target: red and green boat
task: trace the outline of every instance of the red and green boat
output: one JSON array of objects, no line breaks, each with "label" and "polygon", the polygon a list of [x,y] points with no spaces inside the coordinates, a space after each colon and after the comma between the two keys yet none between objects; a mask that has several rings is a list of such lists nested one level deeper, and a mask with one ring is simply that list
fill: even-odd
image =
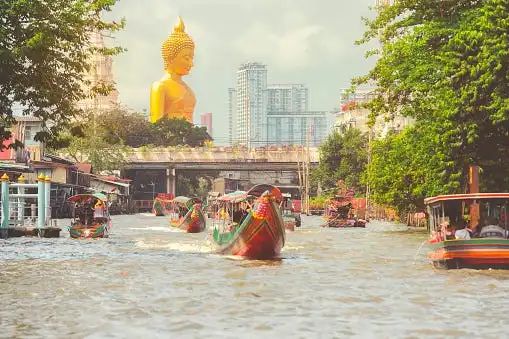
[{"label": "red and green boat", "polygon": [[198,198],[192,198],[181,196],[179,196],[171,201],[170,212],[170,226],[177,227],[189,233],[196,233],[203,232],[206,227],[206,221],[202,209],[202,201]]},{"label": "red and green boat", "polygon": [[282,195],[279,189],[270,185],[257,185],[247,192],[237,191],[223,196],[217,199],[218,211],[214,220],[213,240],[217,247],[219,253],[245,257],[251,259],[271,259],[279,256],[285,242],[285,229],[279,206],[282,200]]},{"label": "red and green boat", "polygon": [[80,239],[91,238],[108,238],[111,226],[111,220],[108,208],[107,198],[104,194],[98,193],[94,193],[92,194],[83,194],[75,195],[69,198],[68,201],[74,203],[73,219],[69,228],[70,236],[72,238]]},{"label": "red and green boat", "polygon": [[163,216],[168,215],[171,213],[172,207],[172,199],[175,197],[171,194],[159,193],[154,200],[152,212],[157,216]]},{"label": "red and green boat", "polygon": [[431,248],[428,257],[435,267],[448,269],[455,268],[509,268],[509,223],[508,219],[509,203],[509,193],[471,193],[469,194],[458,194],[437,196],[425,199],[428,214],[430,235],[429,243]]}]

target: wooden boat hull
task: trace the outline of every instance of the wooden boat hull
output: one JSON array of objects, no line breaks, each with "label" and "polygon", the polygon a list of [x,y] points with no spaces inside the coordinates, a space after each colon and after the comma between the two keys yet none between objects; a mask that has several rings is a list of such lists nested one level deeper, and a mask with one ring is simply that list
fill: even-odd
[{"label": "wooden boat hull", "polygon": [[276,204],[270,196],[263,196],[259,198],[258,205],[255,206],[255,211],[251,211],[240,226],[230,232],[220,233],[218,229],[214,229],[213,238],[218,246],[218,252],[224,254],[240,256],[252,259],[270,259],[279,256],[282,248],[285,242],[285,230],[283,220]]},{"label": "wooden boat hull", "polygon": [[107,223],[103,223],[96,226],[89,227],[85,227],[81,225],[74,225],[69,227],[70,237],[76,239],[99,238],[105,238],[109,237],[109,233],[110,225],[108,221]]},{"label": "wooden boat hull", "polygon": [[337,219],[333,219],[331,220],[327,220],[326,224],[324,225],[325,227],[338,228],[365,228],[366,226],[366,221],[362,220],[357,220]]},{"label": "wooden boat hull", "polygon": [[187,232],[188,233],[199,233],[204,231],[206,227],[206,221],[200,204],[195,204],[186,214],[182,219],[177,222],[171,222],[172,226],[178,227],[178,228]]},{"label": "wooden boat hull", "polygon": [[448,240],[431,244],[432,250],[428,255],[434,266],[440,268],[452,269],[457,268],[475,268],[479,269],[486,268],[500,268],[509,269],[509,240],[500,238],[478,238],[480,239],[460,240]]}]

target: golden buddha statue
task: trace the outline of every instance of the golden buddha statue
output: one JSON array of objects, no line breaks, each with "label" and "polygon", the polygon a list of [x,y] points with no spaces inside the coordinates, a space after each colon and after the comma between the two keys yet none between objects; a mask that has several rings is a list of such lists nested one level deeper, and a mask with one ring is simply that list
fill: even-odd
[{"label": "golden buddha statue", "polygon": [[154,82],[151,88],[150,101],[150,121],[153,123],[164,117],[171,118],[183,118],[192,123],[193,121],[193,114],[196,101],[194,93],[181,78],[188,74],[193,65],[194,51],[194,43],[190,36],[185,32],[185,25],[179,16],[178,22],[170,36],[163,42],[162,49],[162,55],[164,63],[165,75],[158,81]]}]

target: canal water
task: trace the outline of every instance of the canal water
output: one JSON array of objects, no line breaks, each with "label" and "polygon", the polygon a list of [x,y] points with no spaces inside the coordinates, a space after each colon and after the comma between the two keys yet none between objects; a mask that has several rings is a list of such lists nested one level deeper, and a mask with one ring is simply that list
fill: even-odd
[{"label": "canal water", "polygon": [[80,241],[69,239],[67,231],[58,239],[19,238],[0,241],[0,337],[122,338],[195,337],[239,338],[268,337],[313,338],[350,337],[456,337],[477,336],[498,338],[507,336],[509,271],[444,270],[434,270],[426,260],[425,232],[408,231],[405,226],[382,222],[371,222],[366,229],[330,229],[318,227],[322,220],[317,217],[305,217],[301,228],[288,234],[281,260],[267,261],[251,261],[213,254],[209,233],[187,234],[170,229],[166,218],[140,214],[132,216],[114,216],[111,238],[107,239]]}]

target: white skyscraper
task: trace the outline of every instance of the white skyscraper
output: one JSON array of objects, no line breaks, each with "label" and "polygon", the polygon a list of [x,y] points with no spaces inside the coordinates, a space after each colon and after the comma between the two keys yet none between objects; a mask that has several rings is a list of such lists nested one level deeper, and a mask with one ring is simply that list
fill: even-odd
[{"label": "white skyscraper", "polygon": [[236,96],[236,92],[235,88],[228,88],[228,102],[229,124],[229,144],[232,145],[238,143],[237,122],[237,113]]},{"label": "white skyscraper", "polygon": [[235,123],[237,126],[235,135],[238,143],[251,147],[263,146],[266,144],[267,120],[267,69],[265,65],[254,62],[244,64],[240,66],[237,72],[236,100],[237,110],[233,115],[237,119],[231,119],[231,123]]},{"label": "white skyscraper", "polygon": [[269,84],[267,90],[267,110],[269,113],[286,112],[304,112],[309,110],[309,103],[308,105],[309,93],[308,88],[301,84]]},{"label": "white skyscraper", "polygon": [[328,133],[330,114],[324,111],[309,111],[309,90],[304,84],[267,84],[267,67],[259,63],[253,62],[241,65],[237,72],[237,84],[236,89],[230,88],[228,92],[229,96],[229,117],[230,145],[239,144],[251,147],[258,147],[270,145],[278,145],[305,144],[309,143],[313,146],[319,145],[326,137]]}]

